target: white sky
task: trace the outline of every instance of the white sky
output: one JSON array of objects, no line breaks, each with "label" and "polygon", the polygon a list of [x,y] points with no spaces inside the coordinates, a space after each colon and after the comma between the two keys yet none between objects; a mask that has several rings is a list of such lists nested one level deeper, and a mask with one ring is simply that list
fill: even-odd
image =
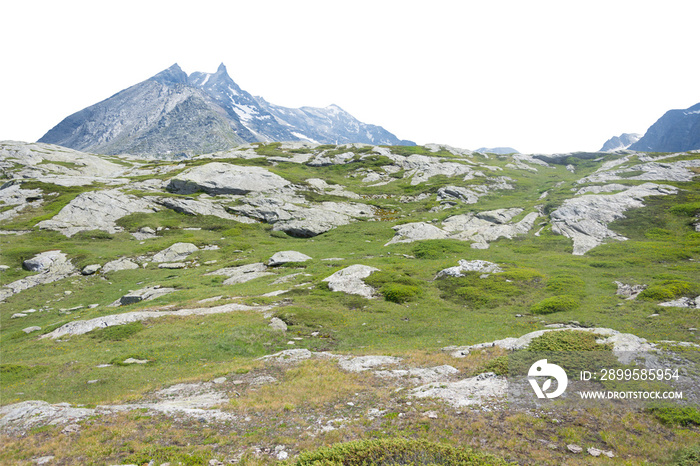
[{"label": "white sky", "polygon": [[698,33],[700,2],[696,0],[590,0],[582,1],[556,0],[310,1],[302,0],[198,1],[122,0],[118,2],[62,0],[42,1],[26,0],[1,3],[0,139],[35,141],[68,115],[146,79],[176,62],[187,72],[213,72],[224,61],[232,78],[244,89],[275,104],[291,107],[339,105],[363,122],[381,125],[401,138],[423,143],[436,142],[464,148],[511,146],[523,152],[562,152],[599,149],[608,138],[626,131],[644,133],[667,109],[688,107],[700,102],[700,37]]}]

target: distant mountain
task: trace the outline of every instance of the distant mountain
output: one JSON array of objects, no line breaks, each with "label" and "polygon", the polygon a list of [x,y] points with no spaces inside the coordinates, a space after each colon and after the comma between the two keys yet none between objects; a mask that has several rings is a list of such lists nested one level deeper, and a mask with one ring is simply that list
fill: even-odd
[{"label": "distant mountain", "polygon": [[700,103],[684,110],[671,110],[667,112],[649,128],[644,136],[638,141],[630,146],[630,150],[653,152],[679,152],[700,149]]},{"label": "distant mountain", "polygon": [[223,63],[215,73],[194,72],[189,76],[175,63],[169,68],[98,103],[69,116],[44,135],[38,142],[57,144],[77,150],[111,155],[125,153],[144,155],[166,154],[189,155],[227,149],[248,142],[261,142],[302,140],[324,144],[363,143],[382,145],[416,145],[411,141],[401,140],[380,126],[364,124],[334,104],[325,108],[303,107],[299,109],[290,109],[270,104],[260,97],[255,97],[239,87],[230,77]]},{"label": "distant mountain", "polygon": [[600,151],[603,152],[612,152],[618,150],[623,150],[629,148],[629,146],[635,143],[642,137],[641,134],[635,133],[624,133],[619,136],[614,136],[605,142]]},{"label": "distant mountain", "polygon": [[475,152],[484,154],[489,153],[501,155],[514,154],[519,154],[520,152],[515,149],[511,147],[499,147],[489,148],[483,147],[476,150]]}]

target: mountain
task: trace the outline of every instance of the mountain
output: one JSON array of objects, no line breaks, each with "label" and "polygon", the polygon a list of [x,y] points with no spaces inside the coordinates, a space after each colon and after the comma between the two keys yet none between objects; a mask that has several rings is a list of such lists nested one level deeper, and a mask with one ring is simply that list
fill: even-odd
[{"label": "mountain", "polygon": [[649,128],[644,136],[638,141],[630,146],[631,150],[651,152],[679,152],[700,149],[700,103],[684,110],[671,110],[667,112]]},{"label": "mountain", "polygon": [[600,151],[603,152],[612,152],[618,150],[622,150],[626,149],[631,145],[638,141],[641,137],[641,135],[636,133],[624,133],[619,136],[614,136],[605,142]]},{"label": "mountain", "polygon": [[486,154],[488,153],[501,155],[514,154],[519,154],[519,151],[511,147],[492,147],[494,148],[481,147],[474,152]]},{"label": "mountain", "polygon": [[228,74],[226,67],[222,63],[215,73],[194,72],[189,76],[175,63],[169,68],[100,102],[67,117],[43,136],[38,142],[57,144],[77,150],[110,155],[125,153],[144,155],[166,154],[191,155],[228,149],[247,142],[261,142],[301,140],[325,144],[330,143],[337,144],[358,142],[380,145],[415,145],[412,141],[401,140],[380,126],[365,124],[335,105],[324,108],[303,107],[297,110],[274,105],[241,89]]}]

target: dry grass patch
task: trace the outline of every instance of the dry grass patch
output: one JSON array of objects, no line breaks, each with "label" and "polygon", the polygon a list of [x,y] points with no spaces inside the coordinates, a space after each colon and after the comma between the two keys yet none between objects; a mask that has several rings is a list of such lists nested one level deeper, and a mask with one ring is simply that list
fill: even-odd
[{"label": "dry grass patch", "polygon": [[338,368],[336,361],[314,360],[302,362],[286,371],[280,383],[274,383],[250,389],[239,398],[231,401],[231,407],[257,411],[291,411],[297,408],[313,409],[340,402],[356,393],[368,389],[367,375],[348,373]]}]

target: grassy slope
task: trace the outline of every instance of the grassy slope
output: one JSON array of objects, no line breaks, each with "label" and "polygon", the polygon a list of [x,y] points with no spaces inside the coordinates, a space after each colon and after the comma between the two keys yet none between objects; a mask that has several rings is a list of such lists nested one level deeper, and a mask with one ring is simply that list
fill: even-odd
[{"label": "grassy slope", "polygon": [[[522,206],[526,213],[539,204],[551,209],[573,194],[576,180],[594,171],[603,161],[581,161],[574,175],[561,166],[542,168],[536,173],[507,169],[489,174],[514,177],[515,190],[490,193],[474,205],[461,205],[445,211],[429,212],[437,204],[433,199],[403,204],[396,198],[366,200],[388,212],[383,221],[353,223],[308,240],[282,236],[263,224],[244,225],[215,218],[191,217],[167,211],[129,216],[119,223],[132,232],[142,226],[169,227],[159,238],[139,242],[128,234],[81,233],[70,240],[55,232],[35,231],[21,236],[0,236],[0,263],[12,267],[0,276],[1,284],[29,275],[20,269],[22,260],[47,249],[62,249],[78,267],[119,258],[152,254],[178,241],[220,246],[219,250],[201,251],[193,256],[201,263],[217,259],[216,264],[181,270],[161,270],[152,264],[141,270],[116,272],[108,276],[73,277],[21,293],[0,304],[2,364],[14,366],[2,376],[2,404],[33,399],[95,404],[133,399],[152,389],[185,380],[205,379],[258,367],[255,357],[289,348],[289,337],[301,337],[294,347],[343,352],[416,356],[418,349],[430,353],[448,345],[472,344],[527,333],[549,323],[575,320],[590,326],[609,327],[651,339],[694,341],[696,337],[687,328],[697,327],[697,310],[658,307],[655,300],[624,301],[615,296],[615,281],[663,286],[672,281],[689,283],[685,294],[697,293],[700,234],[694,231],[687,211],[671,212],[671,206],[700,201],[700,182],[668,183],[682,188],[681,195],[646,200],[646,207],[631,212],[610,227],[631,240],[601,245],[583,256],[572,256],[571,240],[552,234],[547,225],[539,238],[531,233],[513,240],[496,240],[487,251],[471,249],[469,244],[450,240],[383,246],[393,235],[392,226],[403,222],[442,220],[452,214]],[[26,335],[20,329],[37,324],[43,334],[66,322],[120,312],[174,305],[178,308],[202,307],[196,301],[213,296],[240,297],[240,302],[265,304],[289,298],[275,313],[289,324],[288,335],[271,332],[263,315],[245,312],[205,317],[165,318],[145,323],[131,334],[111,338],[92,333],[62,341],[38,340],[36,334]],[[371,300],[328,291],[321,280],[342,267],[358,262],[388,272],[398,282],[405,276],[422,289],[420,295],[400,305],[380,298]],[[395,196],[434,192],[445,183],[467,186],[482,182],[436,177],[417,187],[402,179],[381,187],[367,187],[351,175],[358,167],[375,168],[379,163],[372,160],[341,166],[315,168],[289,163],[279,163],[271,170],[297,183],[312,177],[344,185],[361,195],[391,194]],[[280,250],[297,250],[314,258],[302,266],[278,268],[276,275],[233,286],[223,286],[223,278],[203,274],[222,267],[264,261]],[[459,259],[483,259],[502,264],[513,279],[511,284],[496,275],[484,280],[464,279],[452,283],[432,281],[437,271],[456,264]],[[544,315],[532,315],[531,307],[544,299],[562,293],[556,286],[574,276],[584,285],[574,293],[579,305],[571,310]],[[36,216],[47,217],[86,188],[49,187],[46,192],[60,192],[54,202],[1,227],[8,230],[32,227]],[[177,287],[178,291],[154,301],[116,308],[105,307],[127,291],[154,284]],[[147,366],[95,368],[99,365],[126,355],[139,355],[155,361]],[[314,287],[302,286],[278,298],[258,298],[261,294],[309,282]],[[13,313],[44,306],[49,308],[21,319],[10,319]],[[301,272],[286,285],[270,285],[276,278]],[[508,157],[490,158],[487,164],[505,167]],[[94,303],[101,305],[95,309],[84,308],[68,313],[62,310]],[[545,200],[538,200],[544,190],[551,191]],[[344,261],[322,261],[337,256]],[[231,163],[252,163],[232,158]],[[185,227],[203,227],[191,232]]]}]

